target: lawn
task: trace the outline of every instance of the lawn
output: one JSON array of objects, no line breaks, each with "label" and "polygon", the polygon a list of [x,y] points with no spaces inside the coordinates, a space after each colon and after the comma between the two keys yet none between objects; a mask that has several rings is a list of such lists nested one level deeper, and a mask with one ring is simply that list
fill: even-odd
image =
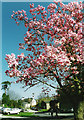
[{"label": "lawn", "polygon": [[21,112],[18,114],[11,114],[6,116],[11,116],[24,117],[29,117],[34,116],[33,113],[29,112]]}]

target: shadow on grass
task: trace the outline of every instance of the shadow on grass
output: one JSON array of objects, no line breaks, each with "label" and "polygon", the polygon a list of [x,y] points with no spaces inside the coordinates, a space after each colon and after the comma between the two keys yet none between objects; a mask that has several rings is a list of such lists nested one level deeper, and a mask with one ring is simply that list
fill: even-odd
[{"label": "shadow on grass", "polygon": [[[67,117],[67,119],[68,120],[73,120],[73,118],[74,117],[69,117],[68,115],[68,117],[63,116],[59,117],[55,118],[57,117],[38,117],[34,116],[34,117],[20,118],[3,118],[0,120],[63,120],[61,119],[65,120],[64,119],[66,120]],[[72,119],[71,119],[71,118],[72,118]]]}]

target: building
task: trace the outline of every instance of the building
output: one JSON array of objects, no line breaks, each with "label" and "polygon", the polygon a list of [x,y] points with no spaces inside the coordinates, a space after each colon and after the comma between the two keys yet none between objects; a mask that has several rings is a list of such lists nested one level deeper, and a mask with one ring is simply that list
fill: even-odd
[{"label": "building", "polygon": [[33,92],[32,102],[31,100],[30,105],[31,107],[36,105],[37,104],[35,99],[34,98],[34,94]]},{"label": "building", "polygon": [[30,107],[30,103],[26,102],[23,102],[22,105],[24,108],[25,109],[29,109]]},{"label": "building", "polygon": [[35,99],[34,98],[34,92],[32,98],[26,98],[26,100],[23,96],[22,99],[23,102],[22,105],[24,108],[25,109],[29,109],[31,107],[35,106],[37,103]]}]

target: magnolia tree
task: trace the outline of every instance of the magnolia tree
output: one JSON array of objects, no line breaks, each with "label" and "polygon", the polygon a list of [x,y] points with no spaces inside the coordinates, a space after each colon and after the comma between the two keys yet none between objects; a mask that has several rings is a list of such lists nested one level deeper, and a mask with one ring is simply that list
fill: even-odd
[{"label": "magnolia tree", "polygon": [[[68,87],[73,93],[77,91],[77,94],[82,94],[83,96],[83,83],[84,83],[82,78],[83,58],[83,35],[82,31],[83,23],[83,15],[82,11],[83,9],[82,2],[73,2],[66,4],[66,5],[59,1],[54,1],[54,3],[50,3],[47,7],[47,11],[43,6],[38,5],[37,7],[34,7],[34,4],[30,4],[30,12],[32,16],[32,18],[28,18],[26,13],[27,12],[23,10],[13,11],[13,13],[11,16],[16,22],[18,26],[22,20],[27,30],[27,31],[24,37],[24,43],[20,43],[19,45],[20,45],[19,49],[24,49],[28,52],[27,56],[24,56],[24,53],[21,53],[21,55],[17,55],[17,57],[12,53],[11,55],[7,54],[5,58],[8,64],[10,70],[6,70],[6,75],[12,77],[17,77],[17,79],[16,83],[23,81],[25,84],[25,86],[31,87],[40,83],[42,83],[46,85],[55,89],[57,89],[57,84],[58,82],[58,87],[68,96],[70,95],[68,91]],[[75,113],[76,113],[79,103],[78,101],[77,104],[73,106]],[[70,100],[73,104],[74,103],[71,96]],[[83,99],[81,98],[80,102]],[[77,99],[74,100],[77,101]],[[54,84],[51,83],[53,82]],[[44,90],[45,92],[45,87]]]}]

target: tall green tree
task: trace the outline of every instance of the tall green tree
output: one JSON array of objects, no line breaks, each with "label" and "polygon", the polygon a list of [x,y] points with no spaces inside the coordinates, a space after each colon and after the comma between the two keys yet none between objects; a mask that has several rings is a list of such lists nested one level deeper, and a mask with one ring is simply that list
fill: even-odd
[{"label": "tall green tree", "polygon": [[7,93],[7,89],[8,91],[10,84],[11,86],[11,82],[7,81],[3,81],[5,82],[2,82],[2,88],[5,92],[6,95]]},{"label": "tall green tree", "polygon": [[7,95],[4,93],[3,92],[2,99],[2,105],[3,103],[5,107],[11,106],[10,105],[10,100],[9,95]]}]

